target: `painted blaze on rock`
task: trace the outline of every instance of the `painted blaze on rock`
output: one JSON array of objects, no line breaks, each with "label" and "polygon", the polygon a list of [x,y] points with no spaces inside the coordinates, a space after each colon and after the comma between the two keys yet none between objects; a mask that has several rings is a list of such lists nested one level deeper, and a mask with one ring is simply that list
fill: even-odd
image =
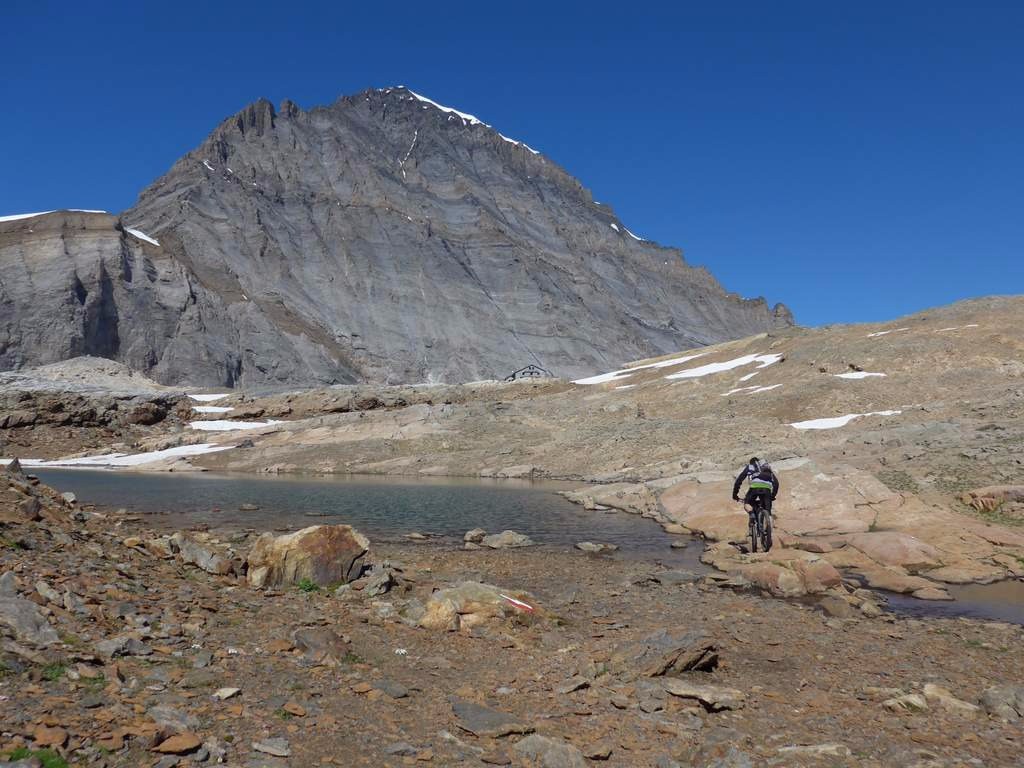
[{"label": "painted blaze on rock", "polygon": [[276,586],[297,583],[305,579],[322,586],[342,582],[350,582],[361,574],[362,560],[369,547],[369,540],[349,525],[317,525],[293,533],[279,536],[264,532],[255,542],[248,557],[248,582],[253,587]]}]

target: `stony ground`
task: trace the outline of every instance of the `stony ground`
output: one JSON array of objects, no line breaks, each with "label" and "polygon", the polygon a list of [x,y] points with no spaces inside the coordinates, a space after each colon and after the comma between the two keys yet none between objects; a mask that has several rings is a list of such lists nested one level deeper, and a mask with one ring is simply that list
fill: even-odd
[{"label": "stony ground", "polygon": [[[705,559],[728,575],[697,576],[617,558],[534,548],[472,551],[434,542],[371,544],[369,575],[344,588],[253,590],[242,577],[253,536],[248,532],[188,533],[201,555],[185,556],[136,514],[81,510],[15,474],[0,483],[0,755],[50,749],[77,765],[170,765],[221,761],[244,766],[537,764],[552,768],[600,763],[625,766],[1022,766],[1019,716],[1024,715],[1021,627],[969,620],[913,619],[885,614],[879,588],[942,600],[948,585],[1024,577],[1024,452],[1024,299],[970,301],[885,325],[798,329],[707,348],[699,360],[633,370],[614,380],[585,386],[561,382],[382,388],[350,387],[258,397],[238,392],[216,403],[233,411],[207,418],[284,420],[246,431],[198,432],[188,426],[196,403],[175,392],[99,392],[10,382],[0,389],[0,454],[44,459],[78,453],[149,451],[207,441],[234,448],[190,459],[175,458],[147,468],[288,472],[302,471],[569,478],[589,483],[571,497],[588,508],[616,507],[657,519],[671,532],[700,534],[709,543]],[[730,474],[752,453],[773,458],[782,477],[776,549],[767,556],[740,552],[745,516],[728,498]],[[423,607],[467,581],[491,584],[538,609],[530,613],[503,601],[463,615],[459,632],[420,626]],[[751,355],[780,357],[762,369],[755,362],[703,377],[666,379],[666,375]],[[799,431],[789,425],[800,420],[894,410],[899,414],[863,416],[835,430]],[[839,373],[887,373],[885,377],[838,379]],[[704,671],[671,668],[699,658]]]},{"label": "stony ground", "polygon": [[[734,592],[691,573],[605,556],[538,548],[469,551],[429,541],[370,545],[370,575],[336,590],[303,584],[260,592],[235,575],[213,575],[153,544],[163,540],[129,511],[99,515],[59,501],[56,494],[8,474],[0,565],[1,702],[0,753],[49,749],[75,766],[187,765],[205,762],[250,766],[366,765],[723,766],[1022,766],[1020,722],[1005,702],[1024,712],[1024,691],[982,699],[988,689],[1024,678],[1023,630],[1016,626],[966,620],[919,620],[849,611],[832,617],[813,604],[765,599],[755,592]],[[508,610],[454,632],[417,626],[409,608],[430,600],[431,591],[469,580],[494,585],[521,596],[535,611]],[[240,563],[253,537],[247,532],[217,531],[187,535]],[[703,670],[661,672],[687,658]],[[382,591],[380,573],[389,573],[390,591]]]}]

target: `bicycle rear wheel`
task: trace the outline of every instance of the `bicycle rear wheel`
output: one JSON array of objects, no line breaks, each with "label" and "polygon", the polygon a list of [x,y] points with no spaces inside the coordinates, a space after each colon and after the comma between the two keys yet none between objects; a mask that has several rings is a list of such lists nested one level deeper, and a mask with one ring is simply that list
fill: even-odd
[{"label": "bicycle rear wheel", "polygon": [[758,550],[758,543],[760,532],[759,522],[761,514],[759,506],[755,503],[749,517],[749,530],[750,552],[755,554]]}]

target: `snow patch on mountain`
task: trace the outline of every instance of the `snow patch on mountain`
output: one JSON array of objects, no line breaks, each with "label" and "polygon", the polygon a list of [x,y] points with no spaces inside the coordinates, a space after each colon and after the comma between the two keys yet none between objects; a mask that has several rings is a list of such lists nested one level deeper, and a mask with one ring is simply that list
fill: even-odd
[{"label": "snow patch on mountain", "polygon": [[130,234],[137,238],[150,243],[157,246],[161,245],[157,240],[137,229],[126,227],[125,230]]},{"label": "snow patch on mountain", "polygon": [[873,416],[889,416],[898,415],[903,412],[899,410],[886,410],[884,411],[872,412],[860,414],[848,414],[837,417],[814,419],[789,424],[794,428],[800,430],[821,430],[838,428],[846,425],[852,421],[859,418]]},{"label": "snow patch on mountain", "polygon": [[626,378],[638,371],[649,369],[654,369],[683,364],[702,356],[707,353],[699,353],[666,360],[619,370],[582,379],[576,380],[572,383],[583,385],[599,384]]},{"label": "snow patch on mountain", "polygon": [[56,209],[48,211],[0,216],[0,222],[12,221],[32,218],[62,211],[73,212],[105,214],[109,212],[102,210],[78,209]]},{"label": "snow patch on mountain", "polygon": [[758,363],[758,368],[765,368],[782,360],[782,354],[770,354],[760,355],[750,354],[728,361],[708,364],[697,368],[683,371],[665,376],[665,378],[671,380],[680,379],[699,378],[754,363]]}]

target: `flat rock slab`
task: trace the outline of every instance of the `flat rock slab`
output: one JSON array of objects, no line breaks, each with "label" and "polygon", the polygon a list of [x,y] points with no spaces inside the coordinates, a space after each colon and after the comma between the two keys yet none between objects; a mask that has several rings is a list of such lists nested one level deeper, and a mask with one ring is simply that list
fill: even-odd
[{"label": "flat rock slab", "polygon": [[676,678],[665,678],[662,684],[665,690],[670,694],[678,697],[697,700],[709,711],[734,710],[741,709],[744,705],[746,697],[744,693],[736,689],[714,686],[693,684]]},{"label": "flat rock slab", "polygon": [[291,753],[290,744],[285,738],[270,738],[262,741],[253,743],[252,748],[256,751],[265,754],[277,757],[288,757]]},{"label": "flat rock slab", "polygon": [[451,702],[453,711],[457,718],[458,727],[477,736],[496,738],[512,734],[523,734],[530,733],[534,730],[534,726],[511,714],[456,697],[451,697]]},{"label": "flat rock slab", "polygon": [[530,546],[534,545],[534,541],[527,536],[511,530],[507,530],[498,534],[494,534],[483,537],[479,543],[484,547],[495,549],[517,548]]}]

